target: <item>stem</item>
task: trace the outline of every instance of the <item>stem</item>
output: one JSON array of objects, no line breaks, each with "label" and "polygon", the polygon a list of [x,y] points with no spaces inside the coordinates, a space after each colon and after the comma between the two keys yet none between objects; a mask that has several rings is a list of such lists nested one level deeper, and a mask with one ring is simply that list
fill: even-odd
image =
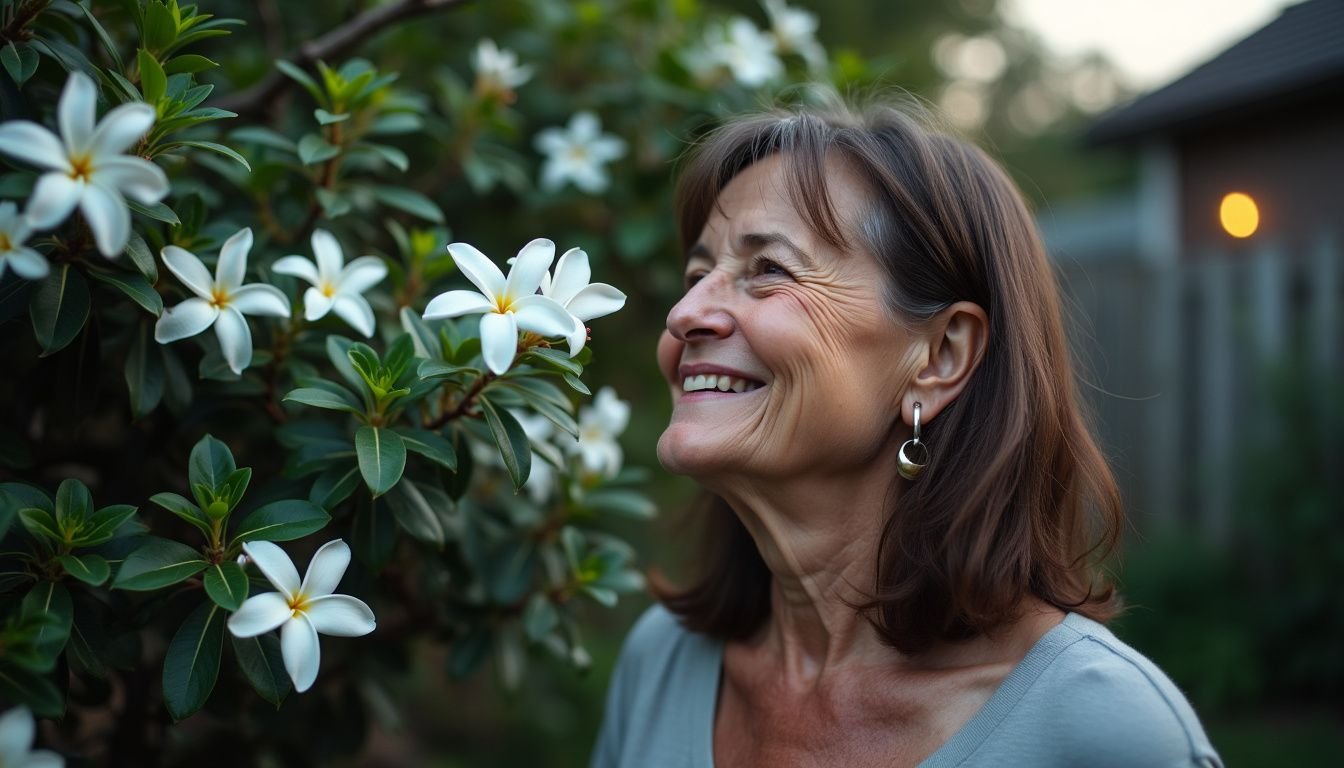
[{"label": "stem", "polygon": [[431,430],[438,429],[448,422],[469,414],[469,410],[483,389],[497,377],[492,373],[487,371],[478,378],[462,399],[451,411],[447,411],[437,418],[425,423],[424,428]]},{"label": "stem", "polygon": [[16,41],[24,41],[30,38],[31,34],[26,30],[27,25],[33,21],[51,4],[51,0],[31,0],[31,2],[21,3],[16,9],[13,17],[0,32],[0,39],[5,42]]}]

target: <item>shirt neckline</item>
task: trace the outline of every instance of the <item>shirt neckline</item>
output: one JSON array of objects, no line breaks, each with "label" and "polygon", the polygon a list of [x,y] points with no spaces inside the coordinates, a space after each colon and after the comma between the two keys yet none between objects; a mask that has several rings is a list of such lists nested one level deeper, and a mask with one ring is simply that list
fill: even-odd
[{"label": "shirt neckline", "polygon": [[[1060,653],[1085,633],[1080,630],[1079,624],[1087,621],[1086,617],[1070,611],[1062,621],[1042,635],[1026,655],[1002,682],[981,709],[946,742],[921,762],[917,768],[948,768],[959,764],[972,754],[1022,698],[1031,686]],[[697,727],[696,750],[701,757],[692,764],[715,768],[713,753],[713,729],[717,711],[718,690],[722,674],[724,642],[718,640],[712,644],[711,663],[707,664],[700,695],[704,705],[698,709],[705,714]]]}]

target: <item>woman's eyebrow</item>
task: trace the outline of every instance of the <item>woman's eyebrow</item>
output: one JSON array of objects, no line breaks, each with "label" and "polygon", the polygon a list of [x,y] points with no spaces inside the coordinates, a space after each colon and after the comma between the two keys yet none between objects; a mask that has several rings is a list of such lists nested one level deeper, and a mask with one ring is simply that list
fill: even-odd
[{"label": "woman's eyebrow", "polygon": [[743,251],[755,251],[769,246],[776,245],[783,247],[808,266],[814,266],[815,262],[813,258],[785,235],[779,232],[769,232],[765,233],[747,233],[742,235],[740,239],[740,245]]},{"label": "woman's eyebrow", "polygon": [[704,258],[708,259],[712,258],[709,248],[700,242],[696,242],[687,252],[684,259],[685,264],[696,258]]}]

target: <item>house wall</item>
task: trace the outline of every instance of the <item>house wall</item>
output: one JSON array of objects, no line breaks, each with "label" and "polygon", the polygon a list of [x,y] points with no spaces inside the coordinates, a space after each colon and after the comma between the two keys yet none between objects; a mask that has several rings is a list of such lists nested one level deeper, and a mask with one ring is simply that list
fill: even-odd
[{"label": "house wall", "polygon": [[[1182,136],[1178,141],[1182,249],[1187,259],[1209,249],[1252,252],[1259,243],[1272,242],[1290,248],[1307,247],[1318,232],[1339,229],[1344,221],[1344,98],[1321,99],[1225,121]],[[1259,232],[1243,242],[1224,233],[1218,220],[1218,206],[1224,194],[1234,191],[1243,191],[1257,201],[1261,216]]]}]

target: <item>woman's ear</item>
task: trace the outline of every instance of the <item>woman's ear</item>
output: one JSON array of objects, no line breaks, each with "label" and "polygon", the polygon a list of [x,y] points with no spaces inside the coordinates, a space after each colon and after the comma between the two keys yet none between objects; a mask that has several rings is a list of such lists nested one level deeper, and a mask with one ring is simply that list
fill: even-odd
[{"label": "woman's ear", "polygon": [[913,425],[913,405],[917,402],[921,404],[921,423],[928,423],[961,393],[984,356],[989,340],[989,323],[987,313],[978,305],[964,300],[953,304],[938,314],[928,325],[927,358],[922,369],[917,372],[905,394],[902,404],[902,415],[907,424]]}]

